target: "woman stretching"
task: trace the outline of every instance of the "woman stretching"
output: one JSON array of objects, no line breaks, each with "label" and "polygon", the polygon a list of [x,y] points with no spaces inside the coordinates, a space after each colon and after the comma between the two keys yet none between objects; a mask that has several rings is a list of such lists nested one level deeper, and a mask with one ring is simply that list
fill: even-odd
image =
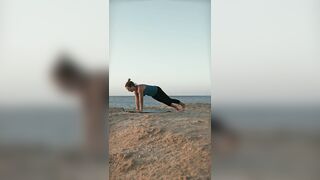
[{"label": "woman stretching", "polygon": [[184,110],[185,106],[185,104],[184,104],[180,101],[179,100],[170,98],[161,88],[157,86],[153,86],[144,84],[137,85],[129,79],[128,80],[125,85],[126,89],[131,92],[134,92],[135,96],[136,108],[137,112],[142,112],[143,110],[143,97],[146,95],[150,96],[154,99],[167,105],[174,108],[178,111],[180,111]]}]

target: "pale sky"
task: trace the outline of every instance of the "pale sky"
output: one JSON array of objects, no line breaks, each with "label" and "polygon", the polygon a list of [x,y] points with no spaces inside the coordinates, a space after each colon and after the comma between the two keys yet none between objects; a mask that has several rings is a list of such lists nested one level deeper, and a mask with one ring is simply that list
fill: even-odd
[{"label": "pale sky", "polygon": [[[212,12],[212,72],[212,102],[271,102],[320,102],[320,85],[319,81],[320,53],[320,0],[214,0]],[[57,98],[59,93],[48,80],[48,70],[51,66],[53,57],[62,49],[68,49],[76,56],[82,59],[81,63],[88,67],[97,67],[104,68],[108,54],[108,0],[68,0],[0,0],[0,104],[53,104],[64,102],[65,98]],[[171,94],[207,93],[210,69],[206,68],[210,38],[205,32],[210,31],[208,22],[210,14],[207,0],[135,0],[119,0],[112,8],[114,17],[121,18],[111,28],[122,30],[114,33],[110,55],[120,60],[111,62],[111,68],[119,69],[111,80],[114,88],[113,92],[127,94],[123,86],[128,77],[139,83],[158,84]],[[116,49],[123,49],[124,53],[116,53]],[[128,15],[135,21],[127,20]],[[135,62],[140,62],[141,68]],[[147,66],[152,63],[153,67]]]},{"label": "pale sky", "polygon": [[62,50],[67,50],[73,55],[78,58],[79,63],[90,69],[100,68],[107,69],[108,21],[108,1],[104,0],[32,0],[0,0],[0,104],[6,105],[10,104],[14,105],[29,104],[64,104],[68,96],[61,96],[62,94],[52,83],[49,78],[49,71],[52,66],[55,56]]},{"label": "pale sky", "polygon": [[215,104],[243,102],[252,103],[288,103],[293,104],[316,103],[320,103],[320,8],[320,0],[314,0],[215,0],[212,11],[212,70],[212,100]]},{"label": "pale sky", "polygon": [[188,1],[166,0],[128,1],[114,0],[110,2],[110,95],[132,95],[123,87],[129,77],[138,84],[144,83],[159,86],[170,95],[210,95],[210,0]]}]

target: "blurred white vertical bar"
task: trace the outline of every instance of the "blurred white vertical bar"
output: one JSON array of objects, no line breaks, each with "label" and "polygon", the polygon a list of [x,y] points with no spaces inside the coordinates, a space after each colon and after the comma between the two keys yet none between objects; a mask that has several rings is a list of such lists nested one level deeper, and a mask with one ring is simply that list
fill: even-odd
[{"label": "blurred white vertical bar", "polygon": [[[58,0],[54,1],[46,0],[0,0],[0,165],[0,179],[107,179],[106,168],[107,159],[104,151],[94,155],[88,152],[101,145],[106,152],[107,137],[100,138],[101,134],[106,134],[107,127],[101,123],[106,123],[106,111],[108,92],[107,82],[109,38],[108,33],[109,19],[109,0]],[[61,55],[67,55],[73,66],[78,68],[79,76],[72,81],[62,84],[54,77],[53,73],[60,62]],[[63,69],[64,75],[72,71]],[[88,147],[89,142],[96,147]],[[72,86],[69,90],[66,86]]]},{"label": "blurred white vertical bar", "polygon": [[213,121],[213,113],[215,105],[214,102],[213,93],[214,95],[214,89],[213,72],[214,56],[213,51],[214,45],[213,47],[214,35],[214,20],[213,22],[214,16],[214,5],[215,1],[213,0],[211,0],[210,6],[211,4],[210,19],[210,62],[210,72],[211,78],[210,76],[211,84],[211,125],[211,166],[211,174],[210,172],[211,179],[214,179],[214,150],[213,152],[214,146],[214,139],[213,132],[214,134]]},{"label": "blurred white vertical bar", "polygon": [[214,108],[213,114],[218,115],[226,128],[237,135],[233,141],[237,140],[233,147],[221,148],[231,139],[225,138],[223,143],[213,149],[223,149],[221,153],[215,152],[213,165],[214,171],[214,180],[227,179],[265,180],[302,179],[319,179],[319,165],[320,109],[320,86],[319,81],[320,75],[319,71],[320,47],[319,31],[320,25],[320,2],[316,0],[284,0],[280,1],[274,0],[215,0],[213,4],[212,21],[213,30],[212,49],[213,63],[212,67],[213,79],[212,97]]},{"label": "blurred white vertical bar", "polygon": [[107,0],[107,98],[108,98],[106,102],[107,102],[106,107],[106,150],[107,148],[106,155],[106,161],[107,167],[106,172],[106,179],[109,180],[110,170],[109,159],[110,161],[109,154],[109,128],[110,130],[109,121],[109,117],[108,119],[109,113],[109,86],[109,75],[110,69],[109,71],[110,63],[110,0]]}]

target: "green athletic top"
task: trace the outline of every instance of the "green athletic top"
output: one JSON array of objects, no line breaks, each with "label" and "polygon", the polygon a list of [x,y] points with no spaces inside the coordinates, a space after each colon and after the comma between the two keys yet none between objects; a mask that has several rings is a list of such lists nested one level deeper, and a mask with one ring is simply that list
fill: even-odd
[{"label": "green athletic top", "polygon": [[151,96],[155,96],[157,92],[158,88],[157,86],[145,85],[144,83],[145,88],[143,94],[144,92],[144,97],[146,95]]}]

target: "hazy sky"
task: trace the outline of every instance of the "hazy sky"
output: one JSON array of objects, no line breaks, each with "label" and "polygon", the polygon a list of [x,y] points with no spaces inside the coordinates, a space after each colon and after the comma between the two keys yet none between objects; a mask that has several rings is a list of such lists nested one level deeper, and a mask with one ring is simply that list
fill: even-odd
[{"label": "hazy sky", "polygon": [[[243,101],[254,102],[320,102],[320,50],[320,0],[215,0],[212,9],[212,89],[214,102],[239,102]],[[55,103],[62,98],[57,98],[59,93],[48,80],[48,70],[51,66],[54,56],[62,49],[67,48],[87,66],[104,68],[106,62],[108,39],[108,1],[103,0],[62,0],[0,0],[0,104],[28,104]],[[210,38],[206,33],[209,29],[209,2],[205,0],[135,0],[113,0],[111,29],[112,37],[111,57],[120,61],[111,62],[113,93],[127,94],[122,86],[129,76],[138,83],[147,83],[160,85],[171,94],[186,94],[203,90],[207,93],[209,71],[206,70]],[[116,24],[113,18],[119,18]],[[127,53],[120,53],[120,49]]]},{"label": "hazy sky", "polygon": [[213,79],[212,97],[212,101],[216,103],[224,102],[277,103],[319,103],[320,99],[320,6],[320,0],[314,0],[215,0],[212,11],[212,55],[213,61],[211,70]]},{"label": "hazy sky", "polygon": [[108,41],[107,37],[108,33],[108,1],[104,0],[32,0],[0,0],[0,104],[49,104],[64,103],[68,96],[61,98],[61,93],[50,80],[49,73],[56,55],[63,50],[67,50],[76,57],[79,62],[87,68],[93,69],[98,67],[103,69],[107,69],[107,49]]},{"label": "hazy sky", "polygon": [[135,83],[142,83],[159,85],[163,89],[170,95],[210,95],[210,1],[206,0],[194,1],[167,0],[131,1],[118,1],[114,0],[110,2],[110,95],[132,95],[123,87],[129,76]]}]

